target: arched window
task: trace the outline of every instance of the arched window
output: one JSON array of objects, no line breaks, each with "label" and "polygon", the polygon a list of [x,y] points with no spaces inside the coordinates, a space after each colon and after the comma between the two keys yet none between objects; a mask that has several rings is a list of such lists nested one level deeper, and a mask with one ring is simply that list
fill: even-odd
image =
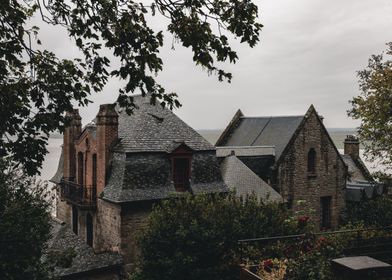
[{"label": "arched window", "polygon": [[308,172],[315,173],[316,169],[316,150],[315,152],[314,148],[311,148],[308,153]]},{"label": "arched window", "polygon": [[91,214],[89,213],[87,213],[86,218],[86,241],[89,246],[92,246],[93,244],[93,218]]},{"label": "arched window", "polygon": [[78,184],[83,185],[84,181],[84,157],[82,152],[79,152],[78,155]]},{"label": "arched window", "polygon": [[98,155],[94,154],[92,156],[92,199],[95,200],[97,193],[97,156]]},{"label": "arched window", "polygon": [[78,234],[78,210],[76,206],[72,206],[72,229],[75,234]]}]

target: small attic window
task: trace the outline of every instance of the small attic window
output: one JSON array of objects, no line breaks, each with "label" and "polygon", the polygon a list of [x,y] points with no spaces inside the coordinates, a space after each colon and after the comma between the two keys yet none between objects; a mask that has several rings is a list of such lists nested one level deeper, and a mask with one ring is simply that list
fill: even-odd
[{"label": "small attic window", "polygon": [[308,153],[307,162],[307,169],[308,173],[315,173],[316,171],[316,150],[315,152],[314,148],[311,148]]},{"label": "small attic window", "polygon": [[190,173],[190,158],[180,157],[182,158],[174,158],[173,157],[172,162],[173,168],[172,166],[173,173],[172,171],[174,186],[176,190],[176,191],[183,192],[187,191],[189,189]]},{"label": "small attic window", "polygon": [[184,192],[190,190],[191,169],[192,155],[192,151],[189,147],[184,144],[182,144],[170,154],[172,169],[172,178],[176,191],[180,192]]}]

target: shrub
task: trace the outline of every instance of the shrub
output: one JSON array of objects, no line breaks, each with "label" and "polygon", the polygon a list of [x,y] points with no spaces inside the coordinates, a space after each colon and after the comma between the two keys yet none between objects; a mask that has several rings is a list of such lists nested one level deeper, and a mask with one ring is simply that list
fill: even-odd
[{"label": "shrub", "polygon": [[[274,204],[265,204],[258,202],[254,196],[241,200],[231,194],[225,197],[214,195],[187,196],[183,198],[164,201],[153,209],[147,226],[139,237],[140,259],[138,272],[133,275],[133,279],[153,280],[198,279],[238,279],[238,266],[240,262],[239,250],[237,241],[240,239],[273,236],[291,234],[296,230],[291,223],[287,222],[290,214],[282,205]],[[247,254],[251,253],[252,248],[248,248]],[[257,247],[253,253],[257,254]]]},{"label": "shrub", "polygon": [[359,223],[364,224],[365,227],[386,227],[392,225],[392,198],[387,196],[381,196],[374,199],[368,200],[368,199],[358,202],[347,202],[346,219],[346,223]]},{"label": "shrub", "polygon": [[47,275],[46,267],[43,263],[41,259],[50,231],[50,223],[49,204],[46,200],[46,195],[47,185],[40,183],[36,184],[34,179],[25,175],[21,170],[16,169],[11,169],[3,159],[0,159],[0,279],[46,279]]}]

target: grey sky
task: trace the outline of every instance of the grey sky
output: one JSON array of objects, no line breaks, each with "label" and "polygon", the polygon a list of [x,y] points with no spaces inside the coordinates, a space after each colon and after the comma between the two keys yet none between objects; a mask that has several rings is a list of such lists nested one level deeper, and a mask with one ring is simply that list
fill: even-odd
[{"label": "grey sky", "polygon": [[[171,50],[171,35],[166,36],[166,45],[162,51],[162,57],[165,63],[164,70],[159,76],[159,80],[168,90],[177,92],[183,105],[176,113],[191,126],[197,129],[224,128],[239,107],[247,115],[277,115],[304,114],[312,102],[320,114],[325,117],[325,124],[329,127],[353,127],[359,124],[348,118],[346,112],[349,107],[348,101],[359,92],[356,71],[364,68],[370,55],[382,52],[386,48],[385,43],[392,41],[392,0],[346,0],[342,1],[304,0],[254,0],[260,7],[260,22],[264,24],[260,43],[252,49],[237,42],[233,44],[238,51],[240,61],[234,65],[225,64],[225,69],[232,71],[234,78],[231,84],[218,82],[216,76],[211,76],[194,65],[190,51],[176,45],[176,51]],[[68,38],[56,28],[44,27],[41,36],[46,47],[53,49],[64,57],[77,54]],[[117,98],[118,81],[112,79],[103,93],[93,96],[94,104],[80,110],[85,123],[94,117],[101,103],[113,102]],[[157,29],[163,25],[163,19],[154,19],[154,25]]]}]

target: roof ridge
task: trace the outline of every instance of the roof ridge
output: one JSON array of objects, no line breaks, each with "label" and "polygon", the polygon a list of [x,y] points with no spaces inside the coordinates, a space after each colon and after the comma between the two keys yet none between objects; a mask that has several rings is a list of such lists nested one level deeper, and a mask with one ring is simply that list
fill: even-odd
[{"label": "roof ridge", "polygon": [[247,146],[217,146],[216,149],[230,149],[237,148],[246,149],[263,148],[273,148],[277,147],[274,145],[252,145],[254,146],[249,145]]},{"label": "roof ridge", "polygon": [[303,115],[284,115],[268,116],[244,116],[240,117],[241,119],[254,118],[276,118],[293,117],[304,117],[305,115],[305,114]]}]

